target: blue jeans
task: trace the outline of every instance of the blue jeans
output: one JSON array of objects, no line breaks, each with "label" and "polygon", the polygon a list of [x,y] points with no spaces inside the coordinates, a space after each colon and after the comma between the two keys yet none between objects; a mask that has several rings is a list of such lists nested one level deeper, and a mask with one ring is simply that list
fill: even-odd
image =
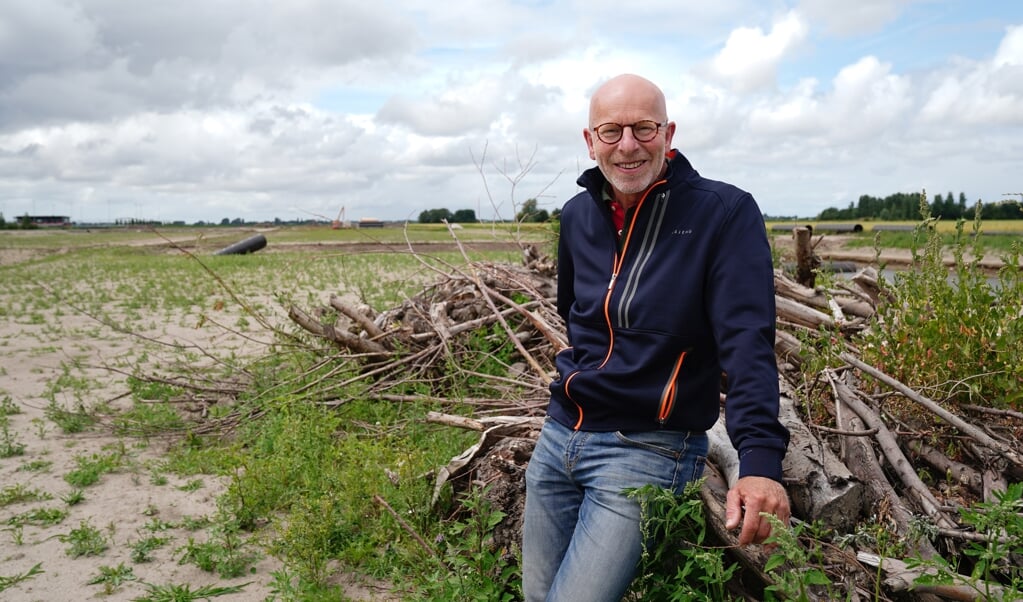
[{"label": "blue jeans", "polygon": [[682,494],[687,482],[697,479],[702,475],[708,445],[706,434],[663,430],[640,432],[596,432],[574,431],[548,417],[537,442],[526,471],[527,490],[523,530],[523,590],[526,602],[618,602],[632,582],[644,545],[640,527],[641,512],[638,500],[627,497],[622,490],[650,484]]}]

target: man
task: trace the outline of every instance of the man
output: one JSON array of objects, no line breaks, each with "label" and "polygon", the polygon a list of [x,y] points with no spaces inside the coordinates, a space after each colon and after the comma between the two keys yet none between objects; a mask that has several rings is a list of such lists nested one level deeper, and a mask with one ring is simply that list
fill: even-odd
[{"label": "man", "polygon": [[740,459],[740,477],[727,496],[726,525],[738,529],[740,545],[763,542],[772,528],[761,512],[774,514],[785,524],[789,518],[788,495],[779,481],[789,434],[778,420],[778,387],[774,343],[775,314],[772,260],[761,212],[750,194],[728,184],[702,178],[671,144],[676,125],[668,120],[664,93],[650,81],[627,73],[607,81],[593,95],[584,139],[597,166],[584,172],[577,182],[585,189],[562,208],[559,248],[558,310],[565,320],[571,346],[557,356],[558,378],[552,383],[548,416],[526,472],[527,492],[523,534],[523,585],[526,601],[617,601],[627,592],[642,552],[639,503],[622,492],[649,484],[682,492],[687,482],[701,477],[707,448],[706,430],[718,419],[723,372],[726,379],[726,426]]}]

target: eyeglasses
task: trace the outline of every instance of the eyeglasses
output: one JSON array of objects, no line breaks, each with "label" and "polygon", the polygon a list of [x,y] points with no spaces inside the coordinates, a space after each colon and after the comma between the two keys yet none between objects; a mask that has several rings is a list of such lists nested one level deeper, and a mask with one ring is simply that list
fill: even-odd
[{"label": "eyeglasses", "polygon": [[652,120],[642,120],[631,124],[605,123],[597,126],[591,130],[596,133],[599,140],[607,144],[614,144],[620,141],[623,135],[624,129],[627,127],[631,128],[633,137],[639,142],[648,142],[656,137],[660,128],[666,126],[668,122],[658,123]]}]

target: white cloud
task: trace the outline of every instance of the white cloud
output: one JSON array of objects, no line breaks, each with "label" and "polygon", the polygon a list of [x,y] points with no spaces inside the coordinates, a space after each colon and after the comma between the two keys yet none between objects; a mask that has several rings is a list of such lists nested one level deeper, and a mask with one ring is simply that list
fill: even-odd
[{"label": "white cloud", "polygon": [[930,87],[930,92],[920,112],[921,121],[932,126],[941,125],[947,127],[989,125],[1023,125],[1023,25],[1008,28],[991,61],[971,61],[959,60],[945,73],[937,77]]},{"label": "white cloud", "polygon": [[837,141],[857,140],[862,141],[878,136],[899,120],[905,118],[912,103],[912,86],[908,78],[891,73],[891,65],[879,61],[876,57],[868,56],[841,70],[834,80],[834,93],[827,110],[833,135]]},{"label": "white cloud", "polygon": [[[944,45],[901,47],[907,0],[851,2],[816,0],[685,2],[653,0],[626,12],[612,0],[554,2],[508,1],[427,3],[397,0],[386,9],[354,1],[188,0],[156,5],[118,0],[8,0],[0,3],[0,211],[10,217],[37,206],[91,219],[137,215],[189,220],[264,219],[334,214],[345,203],[352,217],[414,218],[424,207],[473,208],[489,215],[490,195],[507,215],[513,194],[519,200],[544,192],[541,203],[552,209],[576,192],[576,172],[591,166],[582,138],[590,94],[601,81],[621,72],[639,73],[662,85],[677,129],[675,142],[706,176],[735,181],[751,190],[768,212],[811,215],[827,204],[843,206],[863,193],[884,195],[900,189],[956,190],[991,199],[1016,167],[1023,113],[1023,22],[990,6],[956,36],[974,35],[975,53],[952,57]],[[977,34],[997,27],[1000,37]],[[529,172],[513,185],[510,175]],[[927,23],[909,24],[919,34]]]},{"label": "white cloud", "polygon": [[1005,66],[1023,66],[1023,25],[1009,27],[996,52],[992,63],[995,68],[999,68]]},{"label": "white cloud", "polygon": [[760,27],[741,27],[732,31],[722,49],[713,59],[710,64],[711,74],[727,82],[737,92],[747,92],[770,85],[774,82],[779,62],[805,39],[808,33],[807,26],[798,13],[792,11],[774,23],[770,32],[765,34]]}]

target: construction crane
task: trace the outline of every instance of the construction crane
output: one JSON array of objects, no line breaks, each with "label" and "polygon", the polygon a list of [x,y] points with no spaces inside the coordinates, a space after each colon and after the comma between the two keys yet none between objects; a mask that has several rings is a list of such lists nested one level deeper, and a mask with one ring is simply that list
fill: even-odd
[{"label": "construction crane", "polygon": [[335,220],[333,220],[331,225],[332,229],[347,229],[350,225],[345,219],[345,206],[342,205]]}]

